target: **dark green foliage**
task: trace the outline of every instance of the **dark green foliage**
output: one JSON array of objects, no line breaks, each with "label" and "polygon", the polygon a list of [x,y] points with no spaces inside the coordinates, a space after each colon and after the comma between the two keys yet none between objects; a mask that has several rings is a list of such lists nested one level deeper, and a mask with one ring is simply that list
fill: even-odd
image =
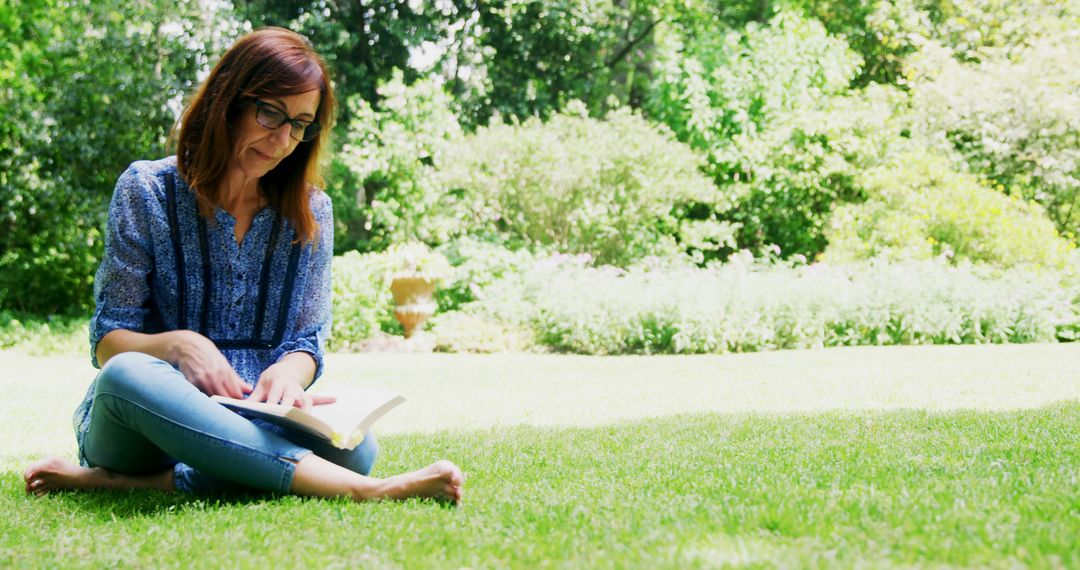
[{"label": "dark green foliage", "polygon": [[604,114],[612,100],[636,107],[641,103],[647,86],[654,29],[664,21],[667,9],[665,0],[650,0],[631,2],[597,2],[586,0],[555,0],[542,2],[478,2],[476,32],[479,45],[492,56],[484,58],[485,85],[473,86],[461,79],[449,85],[463,100],[467,122],[474,125],[486,124],[493,114],[521,118],[532,116],[546,117],[572,100],[582,100],[594,114]]},{"label": "dark green foliage", "polygon": [[[871,123],[882,124],[888,117],[889,109],[868,113],[844,96],[862,61],[842,41],[829,36],[822,25],[793,13],[782,13],[771,20],[769,26],[749,25],[744,32],[692,41],[672,37],[664,41],[657,76],[647,107],[650,116],[669,125],[680,139],[705,153],[709,161],[704,170],[714,178],[718,191],[734,203],[730,209],[712,212],[718,219],[738,225],[737,246],[760,252],[775,243],[784,256],[799,254],[811,258],[825,249],[824,231],[835,203],[857,198],[860,192],[852,183],[857,165],[889,144],[887,136],[898,137],[900,129],[868,137],[874,145],[849,144]],[[865,120],[852,120],[870,114]]]},{"label": "dark green foliage", "polygon": [[[364,3],[319,1],[314,3],[276,0],[248,0],[237,4],[237,12],[255,26],[282,25],[306,34],[335,69],[339,91],[360,96],[380,110],[378,85],[390,80],[395,69],[402,70],[408,84],[431,72],[441,75],[460,106],[464,125],[485,125],[493,115],[518,117],[547,116],[573,99],[585,101],[594,112],[604,112],[610,97],[635,106],[642,100],[648,79],[649,48],[653,32],[671,10],[666,0],[651,0],[627,3],[580,0],[554,0],[542,2],[508,2],[501,0],[422,2],[377,1]],[[410,58],[417,49],[429,51],[431,62],[419,63]],[[345,109],[342,118],[350,119],[352,111]]]},{"label": "dark green foliage", "polygon": [[191,52],[186,41],[207,36],[194,31],[203,22],[188,2],[160,3],[95,2],[89,9],[80,3],[47,0],[0,6],[6,41],[0,51],[9,54],[0,83],[5,115],[0,138],[0,221],[9,229],[0,236],[0,306],[39,313],[86,312],[91,306],[92,275],[101,254],[105,212],[116,178],[133,160],[158,158],[166,154],[166,137],[173,124],[181,97],[192,88],[199,60],[206,62],[205,45]]},{"label": "dark green foliage", "polygon": [[[243,0],[235,4],[237,16],[249,22],[253,28],[268,26],[286,27],[305,35],[324,57],[334,73],[335,87],[341,95],[357,95],[368,101],[378,102],[377,85],[390,79],[394,70],[404,70],[410,83],[420,77],[419,73],[408,65],[410,47],[439,38],[445,26],[442,16],[436,12],[424,13],[422,2],[419,10],[413,10],[414,3],[382,0],[371,2],[338,2],[327,0],[312,2],[289,0]],[[342,106],[341,117],[346,124],[352,113],[348,107]]]}]

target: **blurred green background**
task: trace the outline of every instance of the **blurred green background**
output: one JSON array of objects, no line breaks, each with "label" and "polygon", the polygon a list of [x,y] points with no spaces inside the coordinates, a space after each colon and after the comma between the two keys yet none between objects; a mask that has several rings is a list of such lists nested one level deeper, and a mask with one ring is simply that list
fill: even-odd
[{"label": "blurred green background", "polygon": [[131,161],[169,155],[169,134],[186,100],[225,48],[244,32],[265,25],[282,25],[305,34],[329,62],[342,105],[324,174],[336,215],[335,341],[341,350],[379,333],[398,333],[381,281],[397,244],[422,242],[450,261],[433,327],[444,350],[534,349],[593,353],[702,352],[830,345],[1074,340],[1080,333],[1080,65],[1080,1],[932,0],[749,1],[659,0],[453,0],[390,2],[0,0],[0,317],[7,337],[24,337],[37,325],[70,331],[89,315],[107,208],[115,180]]}]

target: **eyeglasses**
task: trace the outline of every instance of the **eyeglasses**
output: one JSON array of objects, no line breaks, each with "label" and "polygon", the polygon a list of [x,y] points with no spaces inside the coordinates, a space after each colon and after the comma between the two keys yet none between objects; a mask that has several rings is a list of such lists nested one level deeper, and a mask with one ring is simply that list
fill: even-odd
[{"label": "eyeglasses", "polygon": [[257,109],[256,114],[256,121],[264,128],[275,130],[288,123],[290,127],[290,135],[292,139],[302,142],[308,142],[315,138],[321,130],[321,125],[316,122],[306,121],[289,117],[284,110],[274,105],[261,100],[254,100]]}]

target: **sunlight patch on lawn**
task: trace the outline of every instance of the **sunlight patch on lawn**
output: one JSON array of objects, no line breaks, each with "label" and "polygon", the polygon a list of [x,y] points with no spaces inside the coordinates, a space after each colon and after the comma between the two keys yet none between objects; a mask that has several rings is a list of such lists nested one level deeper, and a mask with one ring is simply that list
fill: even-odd
[{"label": "sunlight patch on lawn", "polygon": [[[764,534],[760,536],[744,536],[717,535],[686,547],[678,548],[673,557],[679,567],[700,568],[756,567],[770,567],[774,568],[795,567],[806,561],[808,553],[821,553],[822,546],[819,541],[810,538],[792,539]],[[800,549],[791,543],[800,542],[812,544]],[[830,560],[818,560],[814,562],[823,563],[830,562]],[[832,553],[832,561],[835,562],[835,552]]]},{"label": "sunlight patch on lawn", "polygon": [[[379,434],[423,433],[507,427],[517,425],[588,427],[622,421],[689,413],[795,413],[834,410],[922,409],[941,411],[955,409],[1003,410],[1040,407],[1058,401],[1080,399],[1080,343],[1036,345],[858,348],[705,356],[648,356],[600,357],[524,354],[473,355],[463,354],[328,354],[325,374],[315,388],[332,393],[334,386],[385,388],[401,392],[408,401],[380,420],[375,429]],[[73,457],[76,447],[69,417],[96,373],[85,357],[31,357],[0,351],[0,415],[8,426],[0,436],[0,461],[7,462],[50,454]]]},{"label": "sunlight patch on lawn", "polygon": [[388,433],[526,425],[588,427],[612,422],[686,413],[804,412],[847,410],[923,409],[940,411],[958,409],[999,410],[1034,408],[1080,396],[1080,344],[1044,345],[861,348],[706,356],[598,357],[563,355],[399,355],[383,354],[329,355],[326,375],[319,388],[331,392],[334,384],[371,386],[399,390],[409,401],[379,422],[378,431]]}]

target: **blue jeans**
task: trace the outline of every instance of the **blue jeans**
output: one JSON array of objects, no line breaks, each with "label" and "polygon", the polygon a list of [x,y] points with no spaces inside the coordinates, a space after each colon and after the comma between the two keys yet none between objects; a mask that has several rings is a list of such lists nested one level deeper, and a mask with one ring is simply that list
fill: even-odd
[{"label": "blue jeans", "polygon": [[379,450],[374,435],[369,432],[361,444],[352,450],[342,450],[308,435],[258,420],[246,419],[216,403],[196,388],[171,364],[146,354],[131,352],[113,356],[98,374],[88,428],[79,439],[80,452],[87,464],[127,474],[150,474],[173,468],[176,490],[202,494],[256,489],[289,494],[297,461],[311,453],[363,475],[370,473]]}]

